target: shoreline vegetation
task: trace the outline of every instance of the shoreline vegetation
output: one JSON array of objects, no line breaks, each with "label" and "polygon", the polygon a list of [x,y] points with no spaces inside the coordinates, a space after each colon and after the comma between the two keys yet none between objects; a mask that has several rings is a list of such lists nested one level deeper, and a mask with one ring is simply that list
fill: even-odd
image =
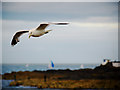
[{"label": "shoreline vegetation", "polygon": [[35,70],[31,72],[29,71],[23,71],[8,73],[6,73],[2,75],[2,79],[7,80],[15,80],[11,82],[9,86],[20,86],[20,85],[24,86],[28,86],[40,88],[53,88],[66,89],[83,88],[113,88],[120,89],[120,67],[113,67],[111,62],[109,62],[109,63],[103,66],[104,65],[97,66],[97,67],[93,69],[85,68],[87,69],[71,70],[68,69],[64,70],[55,70],[39,71]]}]

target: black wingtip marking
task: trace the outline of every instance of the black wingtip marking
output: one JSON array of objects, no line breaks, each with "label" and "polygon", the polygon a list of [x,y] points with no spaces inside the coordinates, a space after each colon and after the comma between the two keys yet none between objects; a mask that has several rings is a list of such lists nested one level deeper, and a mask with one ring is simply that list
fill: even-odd
[{"label": "black wingtip marking", "polygon": [[13,37],[11,44],[12,46],[16,45],[19,41],[18,37],[19,38],[23,33],[26,33],[30,31],[18,31],[20,32],[16,32],[16,33]]},{"label": "black wingtip marking", "polygon": [[13,46],[17,44],[17,41],[16,40],[12,40],[11,45]]}]

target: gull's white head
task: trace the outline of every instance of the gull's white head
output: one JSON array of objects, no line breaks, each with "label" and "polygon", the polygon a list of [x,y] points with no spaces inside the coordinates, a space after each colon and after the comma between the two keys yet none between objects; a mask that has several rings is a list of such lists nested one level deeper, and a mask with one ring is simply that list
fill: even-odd
[{"label": "gull's white head", "polygon": [[32,36],[33,32],[33,30],[29,30],[29,38]]}]

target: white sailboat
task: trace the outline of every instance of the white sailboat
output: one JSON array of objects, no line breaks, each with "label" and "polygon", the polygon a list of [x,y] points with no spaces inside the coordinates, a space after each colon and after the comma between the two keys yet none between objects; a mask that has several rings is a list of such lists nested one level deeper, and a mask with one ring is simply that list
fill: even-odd
[{"label": "white sailboat", "polygon": [[25,67],[29,67],[29,64],[26,64]]},{"label": "white sailboat", "polygon": [[84,65],[82,63],[80,67],[82,70],[84,67]]}]

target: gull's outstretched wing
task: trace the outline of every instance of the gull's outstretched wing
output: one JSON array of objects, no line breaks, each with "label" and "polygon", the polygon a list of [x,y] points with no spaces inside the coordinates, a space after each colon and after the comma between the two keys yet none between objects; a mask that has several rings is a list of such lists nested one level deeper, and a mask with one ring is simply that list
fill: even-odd
[{"label": "gull's outstretched wing", "polygon": [[40,26],[35,30],[43,30],[50,24],[40,24]]},{"label": "gull's outstretched wing", "polygon": [[58,22],[56,23],[52,22],[48,22],[50,23],[46,23],[40,24],[39,28],[38,26],[36,30],[43,30],[48,26],[53,24],[54,25],[66,25],[70,23],[66,22]]},{"label": "gull's outstretched wing", "polygon": [[24,33],[30,32],[28,31],[20,31],[16,32],[16,33],[13,37],[11,44],[13,46],[17,44],[17,42],[19,42],[18,38]]},{"label": "gull's outstretched wing", "polygon": [[52,23],[52,22],[48,24],[50,24],[61,25],[66,25],[70,23],[66,22],[60,22]]}]

